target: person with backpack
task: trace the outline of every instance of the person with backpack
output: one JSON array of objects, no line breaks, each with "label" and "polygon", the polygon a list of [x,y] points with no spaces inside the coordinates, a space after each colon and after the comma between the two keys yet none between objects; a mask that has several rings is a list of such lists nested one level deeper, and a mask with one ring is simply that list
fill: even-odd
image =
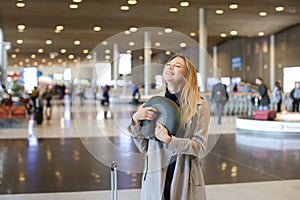
[{"label": "person with backpack", "polygon": [[222,119],[222,115],[223,111],[225,105],[228,100],[229,96],[227,90],[227,86],[224,84],[220,82],[213,86],[212,93],[212,101],[215,103],[216,107],[218,120],[218,124],[221,124]]}]

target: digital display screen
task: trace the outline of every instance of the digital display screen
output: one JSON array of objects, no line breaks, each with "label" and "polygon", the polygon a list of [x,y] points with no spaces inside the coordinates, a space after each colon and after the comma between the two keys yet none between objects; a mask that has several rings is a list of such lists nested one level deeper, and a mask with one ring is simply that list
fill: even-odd
[{"label": "digital display screen", "polygon": [[130,54],[120,54],[119,59],[119,74],[126,75],[131,74],[132,64],[132,55]]},{"label": "digital display screen", "polygon": [[242,68],[242,57],[233,57],[232,60],[232,67],[233,69],[237,69]]},{"label": "digital display screen", "polygon": [[25,90],[31,92],[34,88],[35,87],[38,85],[38,79],[37,74],[38,70],[37,67],[24,67],[23,70],[23,74],[22,72],[23,78],[23,79]]}]

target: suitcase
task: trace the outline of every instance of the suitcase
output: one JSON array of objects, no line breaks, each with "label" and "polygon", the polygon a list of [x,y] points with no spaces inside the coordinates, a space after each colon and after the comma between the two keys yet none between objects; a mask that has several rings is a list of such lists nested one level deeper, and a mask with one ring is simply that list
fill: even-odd
[{"label": "suitcase", "polygon": [[276,117],[277,111],[275,110],[255,110],[253,114],[253,118],[256,120],[274,120]]}]

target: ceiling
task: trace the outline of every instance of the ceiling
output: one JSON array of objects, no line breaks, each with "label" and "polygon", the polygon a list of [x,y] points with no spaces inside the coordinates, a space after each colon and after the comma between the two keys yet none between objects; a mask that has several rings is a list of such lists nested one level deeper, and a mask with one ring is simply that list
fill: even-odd
[{"label": "ceiling", "polygon": [[[300,23],[300,0],[187,0],[189,3],[189,7],[182,7],[178,4],[184,0],[138,0],[136,5],[129,5],[126,0],[84,0],[80,3],[77,2],[78,8],[73,10],[68,7],[72,2],[72,0],[0,0],[0,24],[2,28],[5,42],[10,42],[11,48],[8,52],[8,66],[16,65],[20,66],[29,65],[62,65],[66,63],[73,63],[74,59],[69,59],[68,55],[73,54],[75,58],[85,59],[87,55],[82,52],[84,48],[92,51],[98,44],[119,33],[123,33],[131,27],[152,27],[169,28],[187,35],[196,41],[198,40],[199,8],[206,8],[207,20],[208,46],[212,46],[232,37],[244,36],[249,37],[258,37],[258,32],[264,32],[265,36],[275,33],[294,25]],[[228,8],[229,4],[234,2],[238,4],[238,9],[232,10]],[[22,33],[17,30],[17,24],[24,24],[26,27]],[[59,33],[54,32],[56,25],[63,25],[64,29]],[[16,3],[21,1],[25,3],[25,7],[21,8],[16,8]],[[92,28],[96,25],[101,26],[101,31],[95,33]],[[169,7],[177,7],[178,12],[174,13],[169,12]],[[215,13],[216,9],[222,9],[225,13],[219,16]],[[281,12],[274,11],[276,6],[283,6],[284,10]],[[121,11],[120,7],[124,5],[130,6],[128,11]],[[239,36],[230,36],[230,30],[236,30]],[[267,16],[263,17],[259,16],[259,11],[267,11]],[[44,41],[48,39],[52,40],[52,45],[46,45]],[[23,44],[16,44],[17,39],[23,39]],[[45,52],[41,53],[36,52],[38,48],[42,48]],[[80,45],[74,45],[74,40],[80,40]],[[220,37],[220,33],[226,33],[227,37],[224,38]],[[62,48],[66,49],[67,53],[59,53]],[[195,36],[189,36],[191,32],[197,33]],[[55,57],[50,59],[49,55],[54,53]],[[11,58],[12,54],[15,54],[16,58]],[[30,57],[34,53],[36,57]]]}]

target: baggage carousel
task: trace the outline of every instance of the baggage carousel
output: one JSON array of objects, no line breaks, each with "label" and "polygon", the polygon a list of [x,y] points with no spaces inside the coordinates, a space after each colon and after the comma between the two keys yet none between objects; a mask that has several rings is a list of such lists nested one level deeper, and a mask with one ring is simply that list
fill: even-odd
[{"label": "baggage carousel", "polygon": [[276,118],[272,120],[257,120],[250,116],[240,116],[236,118],[236,127],[237,129],[253,131],[271,132],[286,133],[299,133],[300,135],[300,113],[291,113],[287,112],[285,113],[277,113]]}]

